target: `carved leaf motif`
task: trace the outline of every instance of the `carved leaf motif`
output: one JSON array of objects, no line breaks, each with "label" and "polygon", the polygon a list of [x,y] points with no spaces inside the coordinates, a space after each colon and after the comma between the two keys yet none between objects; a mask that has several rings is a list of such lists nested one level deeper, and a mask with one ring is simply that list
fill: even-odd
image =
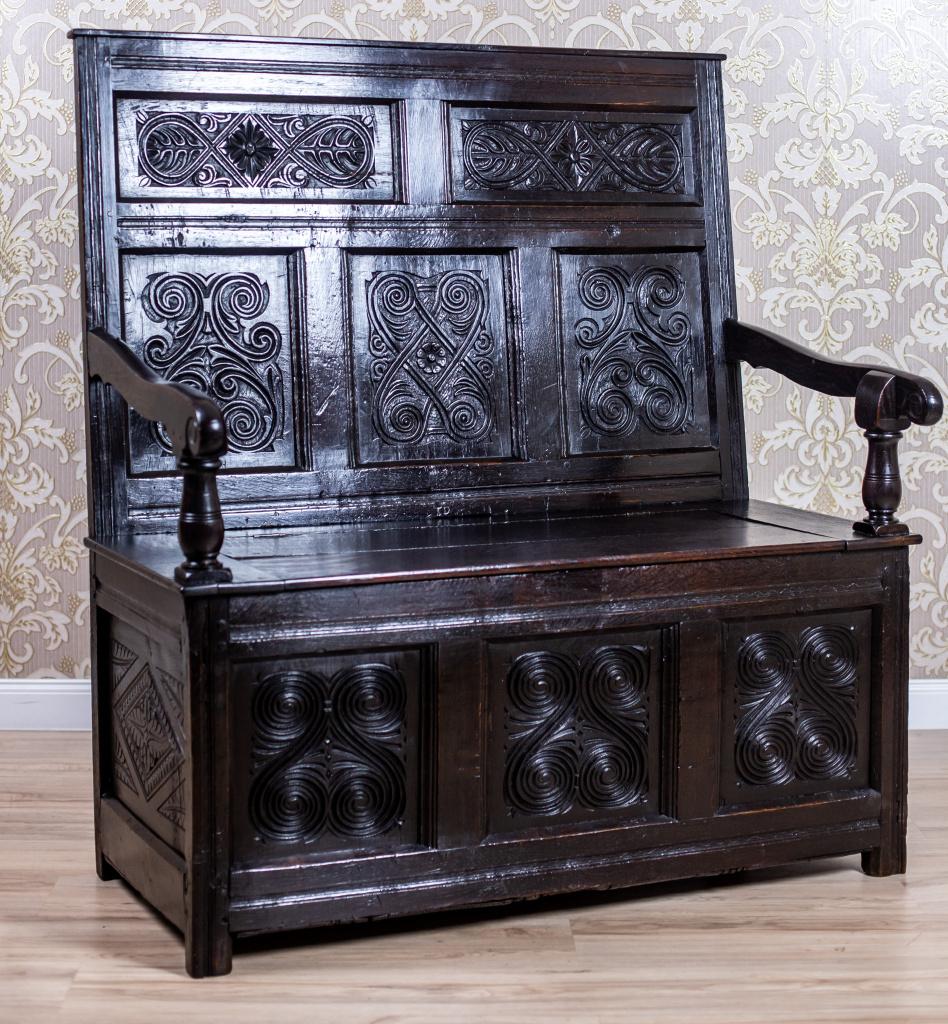
[{"label": "carved leaf motif", "polygon": [[366,285],[369,329],[370,374],[373,385],[373,425],[383,444],[408,445],[440,435],[459,443],[480,440],[493,431],[495,416],[493,392],[495,342],[489,330],[489,290],[483,275],[479,271],[453,270],[427,277],[400,271],[387,271],[374,274]]},{"label": "carved leaf motif", "polygon": [[464,186],[470,190],[593,192],[597,191],[683,193],[685,189],[681,125],[641,124],[562,119],[558,120],[466,120],[461,122]]},{"label": "carved leaf motif", "polygon": [[596,649],[581,659],[552,650],[523,653],[515,660],[507,676],[508,707],[505,724],[509,740],[505,761],[504,793],[509,815],[550,816],[566,814],[577,804],[592,811],[628,807],[645,800],[648,793],[648,696],[649,662],[647,648],[636,646],[609,646]]},{"label": "carved leaf motif", "polygon": [[850,628],[830,625],[805,628],[797,637],[782,631],[758,632],[744,638],[737,655],[735,767],[740,780],[749,786],[780,786],[799,780],[824,780],[848,777],[855,770],[857,754],[856,693],[858,650]]},{"label": "carved leaf motif", "polygon": [[[146,339],[142,351],[143,361],[166,379],[193,387],[212,396],[220,404],[227,429],[229,449],[241,452],[273,450],[274,441],[284,434],[283,377],[278,358],[284,341],[278,327],[261,319],[270,302],[269,286],[253,273],[200,274],[191,272],[163,272],[150,274],[140,300],[147,319],[163,326],[165,332]],[[173,449],[161,425],[151,424],[152,440],[170,455]]]},{"label": "carved leaf motif", "polygon": [[335,114],[243,112],[171,111],[140,109],[137,116],[138,166],[140,185],[166,187],[300,189],[325,188],[372,188],[375,184],[375,123],[373,117]]}]

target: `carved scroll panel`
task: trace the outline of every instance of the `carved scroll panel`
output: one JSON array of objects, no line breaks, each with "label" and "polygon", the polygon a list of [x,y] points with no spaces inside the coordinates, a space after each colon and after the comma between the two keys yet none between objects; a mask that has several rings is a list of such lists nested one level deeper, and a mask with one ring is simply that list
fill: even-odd
[{"label": "carved scroll panel", "polygon": [[[141,360],[163,378],[193,387],[211,396],[220,405],[228,431],[228,453],[222,462],[225,469],[294,466],[297,462],[293,376],[296,317],[291,309],[291,261],[284,256],[249,253],[245,255],[209,256],[193,254],[127,255],[124,261],[124,338]],[[132,410],[129,414],[130,467],[133,474],[174,471],[176,463],[169,440],[160,425],[145,421]]]},{"label": "carved scroll panel", "polygon": [[866,746],[870,672],[869,644],[871,612],[858,612],[754,621],[728,626],[727,673],[730,689],[725,745],[725,797],[735,803],[866,785],[868,752]]},{"label": "carved scroll panel", "polygon": [[271,858],[298,849],[322,851],[387,848],[416,843],[421,831],[418,785],[423,658],[417,650],[307,659],[241,666],[237,716],[238,742],[235,788],[235,844],[249,856]]},{"label": "carved scroll panel", "polygon": [[170,642],[163,644],[125,623],[111,618],[109,639],[103,667],[110,680],[110,721],[112,786],[116,795],[153,831],[178,850],[183,849],[183,832],[185,824],[185,742],[184,685],[178,648]]},{"label": "carved scroll panel", "polygon": [[671,115],[637,115],[575,111],[531,111],[457,107],[451,109],[452,188],[455,201],[497,201],[505,198],[541,201],[694,201],[694,175],[689,120]]},{"label": "carved scroll panel", "polygon": [[491,830],[500,831],[617,816],[634,819],[655,810],[658,788],[657,745],[660,729],[657,672],[659,633],[647,631],[628,635],[539,639],[531,642],[490,645],[491,701]]},{"label": "carved scroll panel", "polygon": [[396,199],[391,109],[387,104],[282,103],[240,100],[184,100],[153,98],[120,100],[117,107],[120,197],[124,199],[203,199],[208,201],[317,199],[356,202],[382,202]]},{"label": "carved scroll panel", "polygon": [[594,254],[559,254],[558,265],[561,302],[560,325],[566,429],[569,455],[707,447],[711,442],[700,261],[696,252],[678,253]]},{"label": "carved scroll panel", "polygon": [[358,464],[510,458],[514,451],[511,411],[511,350],[503,259],[500,255],[351,254],[349,261],[351,320],[350,348],[356,407],[356,450]]}]

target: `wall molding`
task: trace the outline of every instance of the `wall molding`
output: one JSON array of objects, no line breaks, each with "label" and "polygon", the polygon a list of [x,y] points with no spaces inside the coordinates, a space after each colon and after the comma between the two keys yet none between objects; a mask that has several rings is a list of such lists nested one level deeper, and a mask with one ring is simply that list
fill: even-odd
[{"label": "wall molding", "polygon": [[[90,684],[88,679],[0,679],[0,730],[87,730],[91,727]],[[910,681],[910,729],[948,729],[948,678],[940,679],[919,679]]]}]

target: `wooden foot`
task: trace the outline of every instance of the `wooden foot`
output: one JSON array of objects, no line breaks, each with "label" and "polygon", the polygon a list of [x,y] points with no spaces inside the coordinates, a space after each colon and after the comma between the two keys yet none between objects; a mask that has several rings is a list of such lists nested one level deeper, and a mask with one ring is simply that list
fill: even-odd
[{"label": "wooden foot", "polygon": [[207,927],[211,922],[196,924],[189,922],[185,935],[185,965],[188,975],[193,978],[220,976],[229,974],[232,967],[232,941],[229,933],[225,927]]},{"label": "wooden foot", "polygon": [[862,870],[868,875],[874,877],[884,877],[896,874],[904,874],[906,870],[906,847],[904,838],[892,844],[873,848],[862,853]]},{"label": "wooden foot", "polygon": [[99,879],[105,882],[114,881],[120,878],[119,874],[107,860],[102,855],[97,849],[96,854],[96,872]]}]

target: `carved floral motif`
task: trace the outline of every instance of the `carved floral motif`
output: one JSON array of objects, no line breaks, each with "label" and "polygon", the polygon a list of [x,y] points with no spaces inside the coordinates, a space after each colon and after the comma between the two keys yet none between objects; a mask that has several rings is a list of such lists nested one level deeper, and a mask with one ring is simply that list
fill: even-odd
[{"label": "carved floral motif", "polygon": [[387,445],[411,445],[440,435],[460,444],[486,438],[495,426],[495,404],[492,389],[496,345],[489,328],[489,288],[482,273],[472,270],[452,270],[426,277],[402,271],[386,271],[374,274],[366,285],[369,330],[370,374],[373,386],[373,426],[380,439]]},{"label": "carved floral motif", "polygon": [[598,122],[570,118],[555,120],[465,120],[461,122],[462,154],[465,190],[491,190],[586,192],[601,191],[679,193],[685,192],[681,125],[638,124],[609,121]]},{"label": "carved floral motif", "polygon": [[358,116],[335,114],[161,110],[142,108],[137,113],[138,169],[142,186],[214,188],[283,188],[287,189],[342,188],[362,189],[375,187],[375,121],[370,115]]}]

